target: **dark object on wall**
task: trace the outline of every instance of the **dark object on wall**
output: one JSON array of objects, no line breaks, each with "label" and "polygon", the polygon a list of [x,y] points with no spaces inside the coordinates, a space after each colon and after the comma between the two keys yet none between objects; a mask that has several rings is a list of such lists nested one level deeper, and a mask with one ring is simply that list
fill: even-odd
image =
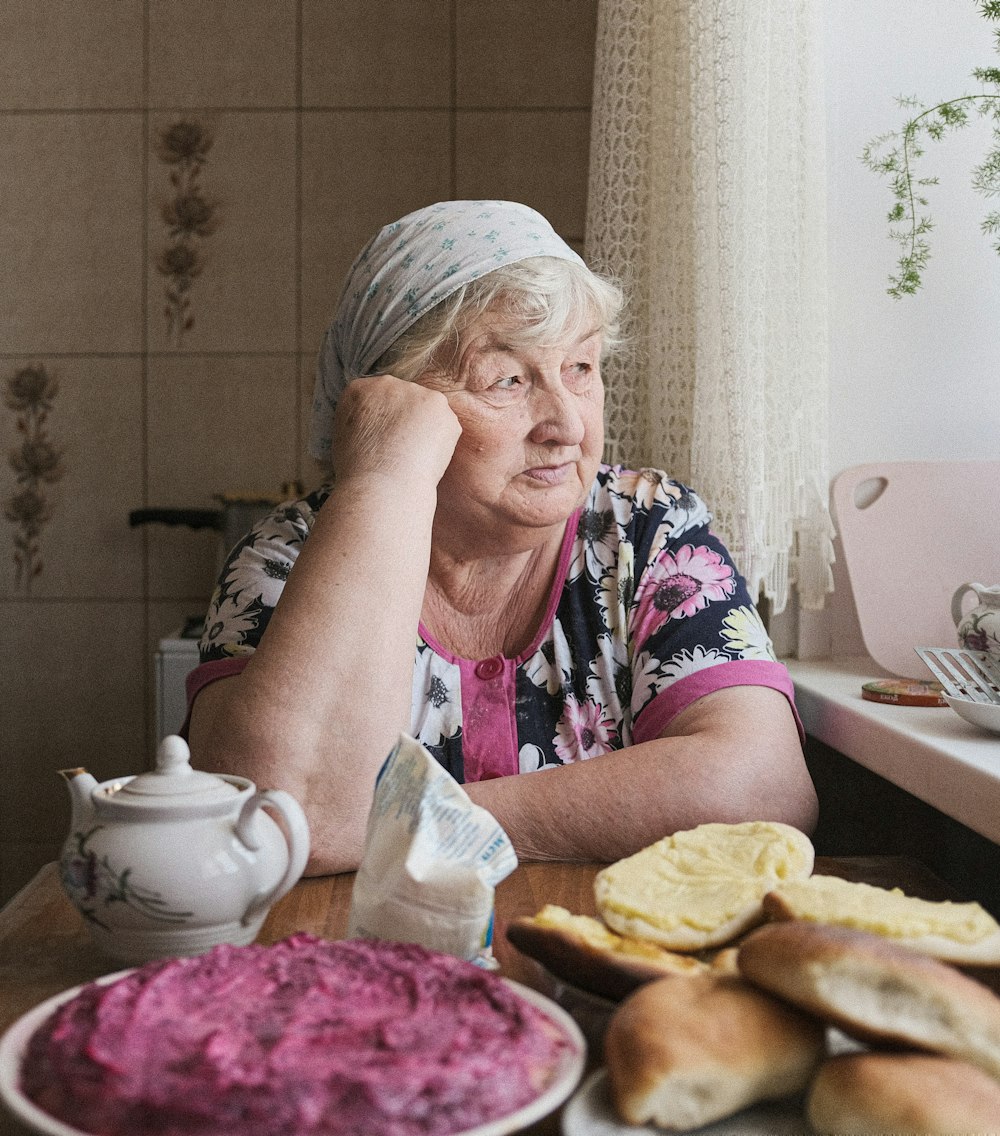
[{"label": "dark object on wall", "polygon": [[129,512],[129,526],[134,527],[150,524],[187,527],[195,530],[205,528],[216,530],[222,534],[223,554],[227,554],[255,523],[280,503],[301,495],[304,490],[299,482],[288,482],[283,485],[280,492],[275,494],[219,493],[212,495],[220,504],[218,508],[195,507],[145,507]]}]

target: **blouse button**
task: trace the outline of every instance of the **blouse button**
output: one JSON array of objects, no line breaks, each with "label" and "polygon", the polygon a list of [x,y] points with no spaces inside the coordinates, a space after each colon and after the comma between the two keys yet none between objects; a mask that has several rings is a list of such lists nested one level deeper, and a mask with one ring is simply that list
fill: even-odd
[{"label": "blouse button", "polygon": [[478,678],[485,680],[493,679],[499,676],[504,670],[504,663],[502,658],[498,656],[479,661],[475,667],[475,673]]}]

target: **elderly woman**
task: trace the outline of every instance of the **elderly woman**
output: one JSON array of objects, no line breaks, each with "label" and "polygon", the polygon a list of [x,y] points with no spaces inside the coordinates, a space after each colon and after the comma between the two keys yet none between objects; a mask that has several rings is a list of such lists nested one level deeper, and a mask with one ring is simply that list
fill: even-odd
[{"label": "elderly woman", "polygon": [[357,868],[376,774],[401,731],[411,732],[500,821],[522,858],[613,861],[671,832],[711,820],[776,819],[810,830],[815,820],[815,794],[803,761],[790,684],[727,551],[710,530],[710,514],[694,492],[657,471],[603,465],[601,360],[615,343],[622,298],[617,287],[593,273],[534,210],[509,202],[458,201],[423,208],[380,230],[353,264],[321,352],[314,408],[312,452],[332,462],[334,477],[323,489],[277,510],[232,551],[209,610],[200,665],[189,680],[191,746],[196,762],[290,790],[306,809],[313,835],[313,874]]}]

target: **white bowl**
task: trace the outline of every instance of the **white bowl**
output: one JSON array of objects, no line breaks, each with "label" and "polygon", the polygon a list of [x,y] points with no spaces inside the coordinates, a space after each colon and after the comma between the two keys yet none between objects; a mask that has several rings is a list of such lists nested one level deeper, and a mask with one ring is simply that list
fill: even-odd
[{"label": "white bowl", "polygon": [[[611,1097],[609,1076],[606,1068],[600,1068],[588,1076],[570,1100],[562,1114],[562,1131],[565,1136],[664,1136],[664,1130],[653,1125],[633,1126],[620,1119]],[[798,1136],[810,1129],[804,1114],[804,1101],[800,1094],[782,1100],[761,1102],[730,1116],[686,1132],[693,1136]],[[858,1051],[862,1046],[833,1027],[827,1030],[827,1049],[831,1056]]]},{"label": "white bowl", "polygon": [[995,734],[1000,734],[1000,704],[980,702],[944,695],[945,699],[950,707],[964,719],[973,725]]},{"label": "white bowl", "polygon": [[[14,1116],[30,1130],[48,1136],[88,1136],[79,1130],[49,1115],[20,1091],[21,1066],[30,1038],[58,1006],[74,997],[85,988],[80,985],[47,999],[17,1019],[0,1038],[0,1098]],[[97,984],[109,984],[132,971],[122,970],[96,979]]]},{"label": "white bowl", "polygon": [[[570,1043],[551,1082],[542,1094],[513,1113],[454,1136],[508,1136],[542,1119],[564,1102],[575,1090],[583,1073],[587,1052],[585,1039],[576,1023],[565,1010],[537,991],[514,981],[504,979],[519,995],[538,1008],[556,1025]],[[20,1091],[21,1066],[30,1038],[57,1007],[75,996],[84,988],[80,985],[51,997],[17,1019],[0,1038],[0,1098],[14,1116],[30,1130],[43,1136],[91,1136],[43,1111]],[[131,972],[126,969],[97,979],[100,984],[109,983]]]}]

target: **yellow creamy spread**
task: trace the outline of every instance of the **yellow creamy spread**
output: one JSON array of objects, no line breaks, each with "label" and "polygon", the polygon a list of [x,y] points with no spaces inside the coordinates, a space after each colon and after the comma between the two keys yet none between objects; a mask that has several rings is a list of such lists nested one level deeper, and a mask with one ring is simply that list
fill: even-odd
[{"label": "yellow creamy spread", "polygon": [[[563,931],[580,938],[596,947],[611,950],[616,949],[623,941],[622,937],[613,932],[598,920],[589,916],[575,915],[559,905],[547,904],[534,917],[534,922],[541,927]],[[658,949],[654,944],[637,941],[637,946],[646,950],[651,955],[658,954]]]},{"label": "yellow creamy spread", "polygon": [[667,932],[683,927],[709,932],[733,919],[783,881],[809,876],[813,863],[812,843],[797,829],[775,822],[747,822],[739,824],[711,823],[673,834],[599,872],[594,884],[599,911],[628,919],[635,919]]},{"label": "yellow creamy spread", "polygon": [[833,924],[897,939],[937,936],[965,944],[977,943],[1000,931],[1000,927],[988,912],[975,902],[929,901],[906,895],[899,887],[891,890],[829,876],[814,876],[807,880],[785,883],[774,891],[792,910],[796,918],[816,923]]},{"label": "yellow creamy spread", "polygon": [[650,941],[617,934],[599,920],[589,916],[571,914],[568,910],[557,905],[547,904],[534,917],[534,921],[539,927],[560,930],[582,940],[595,949],[606,951],[619,956],[675,965],[679,970],[698,969],[703,965],[686,957],[667,950]]}]

